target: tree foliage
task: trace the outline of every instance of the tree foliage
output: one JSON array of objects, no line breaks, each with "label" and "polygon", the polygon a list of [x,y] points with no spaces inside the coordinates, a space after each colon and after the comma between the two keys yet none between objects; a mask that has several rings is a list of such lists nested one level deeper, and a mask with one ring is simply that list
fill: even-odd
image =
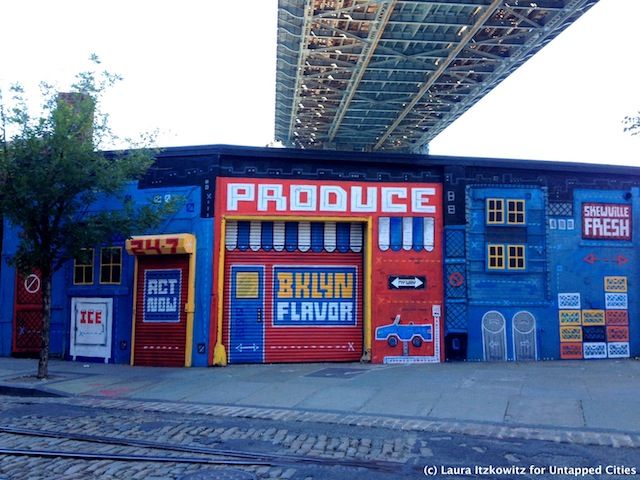
[{"label": "tree foliage", "polygon": [[[11,88],[11,98],[5,103],[0,95],[1,144],[0,159],[0,214],[20,232],[19,245],[11,261],[22,274],[38,270],[42,276],[44,322],[42,348],[38,377],[47,376],[52,274],[68,261],[81,255],[84,248],[111,242],[115,238],[127,237],[157,225],[175,205],[136,205],[124,196],[123,189],[126,184],[141,177],[153,163],[155,151],[142,145],[153,140],[153,136],[142,136],[139,142],[128,141],[128,150],[106,154],[101,149],[103,143],[116,141],[109,127],[108,116],[100,111],[100,101],[105,91],[114,85],[121,78],[106,71],[98,72],[99,59],[92,57],[94,69],[78,74],[70,93],[59,94],[51,85],[41,84],[42,103],[40,113],[32,116],[22,87],[16,85]],[[119,200],[117,208],[106,210],[95,209],[96,203],[107,198]]]},{"label": "tree foliage", "polygon": [[632,135],[640,135],[640,112],[638,112],[636,116],[632,115],[625,117],[623,123],[625,132],[629,132]]}]

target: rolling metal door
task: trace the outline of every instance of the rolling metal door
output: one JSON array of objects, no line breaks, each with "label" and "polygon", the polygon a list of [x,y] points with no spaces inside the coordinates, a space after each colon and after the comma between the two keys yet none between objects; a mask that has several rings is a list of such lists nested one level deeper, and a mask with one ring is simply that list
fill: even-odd
[{"label": "rolling metal door", "polygon": [[361,358],[363,347],[363,321],[362,228],[360,224],[321,222],[231,222],[227,232],[227,250],[225,258],[225,292],[224,297],[225,339],[230,363],[357,361]]},{"label": "rolling metal door", "polygon": [[171,255],[169,256],[159,256],[139,257],[138,262],[134,349],[133,363],[137,365],[181,367],[185,365],[186,339],[186,317],[185,308],[187,300],[187,282],[189,270],[189,255]]}]

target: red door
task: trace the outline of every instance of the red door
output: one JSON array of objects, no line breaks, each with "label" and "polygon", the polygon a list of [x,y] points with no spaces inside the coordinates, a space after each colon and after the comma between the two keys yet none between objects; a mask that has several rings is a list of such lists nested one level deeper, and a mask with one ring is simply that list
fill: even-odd
[{"label": "red door", "polygon": [[42,307],[42,283],[39,273],[33,273],[25,277],[18,274],[16,284],[16,291],[14,307],[13,352],[21,354],[36,354],[40,351],[42,339],[43,314]]},{"label": "red door", "polygon": [[138,256],[137,292],[135,320],[134,354],[133,363],[137,365],[181,367],[185,365],[185,358],[187,333],[185,308],[187,301],[189,262],[189,255],[163,255],[159,256]]}]

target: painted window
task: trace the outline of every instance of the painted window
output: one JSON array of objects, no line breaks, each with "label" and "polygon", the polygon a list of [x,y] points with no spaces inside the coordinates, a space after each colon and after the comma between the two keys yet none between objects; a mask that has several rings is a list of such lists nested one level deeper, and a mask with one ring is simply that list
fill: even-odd
[{"label": "painted window", "polygon": [[526,223],[525,218],[525,200],[518,200],[509,199],[507,202],[507,224],[517,224],[521,225]]},{"label": "painted window", "polygon": [[80,256],[74,260],[74,285],[89,285],[93,284],[93,275],[94,253],[95,253],[93,248],[82,249],[82,252]]},{"label": "painted window", "polygon": [[122,259],[122,251],[121,247],[107,247],[101,249],[100,264],[100,284],[121,284]]},{"label": "painted window", "polygon": [[508,269],[513,270],[521,270],[525,269],[525,245],[508,245],[507,250],[507,257]]},{"label": "painted window", "polygon": [[487,225],[526,225],[526,211],[525,200],[515,199],[488,198],[486,201],[486,221]]},{"label": "painted window", "polygon": [[259,290],[260,284],[260,274],[256,271],[236,271],[235,294],[235,298],[240,299],[256,299],[260,298],[260,294]]},{"label": "painted window", "polygon": [[514,245],[492,244],[487,244],[487,268],[490,270],[524,270],[526,267],[526,262],[525,245]]},{"label": "painted window", "polygon": [[504,245],[488,244],[488,257],[487,255],[488,262],[488,269],[492,270],[503,269],[505,268],[504,255]]},{"label": "painted window", "polygon": [[504,224],[504,199],[488,198],[486,201],[487,224]]}]

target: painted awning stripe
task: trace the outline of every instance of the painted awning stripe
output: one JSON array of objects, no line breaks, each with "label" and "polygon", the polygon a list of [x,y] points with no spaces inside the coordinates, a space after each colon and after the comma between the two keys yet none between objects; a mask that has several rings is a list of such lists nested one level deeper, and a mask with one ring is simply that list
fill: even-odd
[{"label": "painted awning stripe", "polygon": [[336,233],[336,222],[325,222],[324,225],[324,249],[330,253],[335,251],[337,246]]},{"label": "painted awning stripe", "polygon": [[422,250],[424,246],[424,223],[423,218],[419,217],[413,217],[413,250],[418,251]]},{"label": "painted awning stripe", "polygon": [[311,222],[311,250],[314,252],[322,252],[324,245],[324,224],[320,222]]},{"label": "painted awning stripe", "polygon": [[350,223],[350,237],[349,241],[350,249],[354,252],[358,253],[362,250],[363,240],[362,228],[362,224],[358,223]]},{"label": "painted awning stripe", "polygon": [[402,217],[391,217],[390,222],[390,247],[392,251],[400,251],[402,248],[402,236],[403,238],[402,226],[403,224]]},{"label": "painted awning stripe", "polygon": [[237,246],[238,236],[238,228],[237,221],[229,221],[226,223],[225,240],[225,245],[227,250],[231,251],[235,250]]},{"label": "painted awning stripe", "polygon": [[378,245],[381,251],[385,251],[389,249],[390,245],[390,217],[380,217],[378,223]]},{"label": "painted awning stripe", "polygon": [[307,252],[311,247],[311,226],[310,222],[298,222],[298,247],[301,252]]},{"label": "painted awning stripe", "polygon": [[260,221],[250,221],[250,228],[249,241],[250,247],[252,251],[257,251],[261,249],[262,226]]},{"label": "painted awning stripe", "polygon": [[429,251],[433,251],[435,242],[435,223],[434,218],[430,217],[426,217],[424,220],[424,233],[423,237],[424,241],[424,246],[425,250]]},{"label": "painted awning stripe", "polygon": [[344,253],[348,252],[350,247],[350,232],[352,224],[341,222],[336,224],[336,242],[338,251]]},{"label": "painted awning stripe", "polygon": [[[338,251],[344,253],[350,251],[361,252],[363,247],[363,228],[361,223],[333,222],[282,222],[244,221],[228,220],[226,225],[225,242],[226,249],[230,251],[238,249],[242,251],[250,250],[255,251],[296,251],[331,252]],[[398,244],[401,248],[404,244],[403,233],[401,230]],[[398,218],[393,221],[402,224],[402,219]],[[387,238],[386,250],[390,247]],[[390,219],[386,218],[387,224]]]},{"label": "painted awning stripe", "polygon": [[240,251],[244,251],[248,250],[249,246],[249,237],[250,223],[247,221],[238,221],[237,227],[238,231],[237,242],[238,248]]},{"label": "painted awning stripe", "polygon": [[[255,250],[295,251],[332,252],[337,250],[341,252],[361,252],[363,244],[363,229],[361,223],[323,222],[281,222],[237,221],[229,220],[226,225],[225,246],[230,251],[237,249],[244,251],[248,249]],[[435,219],[431,217],[380,217],[378,224],[378,245],[382,252],[390,248],[394,251],[423,250],[432,251],[435,247]]]},{"label": "painted awning stripe", "polygon": [[273,245],[274,223],[272,222],[262,222],[261,243],[263,250],[267,251],[271,251],[273,249]]},{"label": "painted awning stripe", "polygon": [[413,245],[413,217],[402,217],[402,250],[408,251],[412,249]]},{"label": "painted awning stripe", "polygon": [[296,222],[285,222],[285,246],[286,250],[291,252],[296,250],[298,245],[298,230]]},{"label": "painted awning stripe", "polygon": [[378,246],[383,252],[390,248],[392,251],[411,250],[418,251],[422,250],[433,251],[435,244],[435,219],[432,217],[380,217],[378,224]]},{"label": "painted awning stripe", "polygon": [[285,222],[273,222],[273,245],[275,251],[283,251],[285,244]]}]

